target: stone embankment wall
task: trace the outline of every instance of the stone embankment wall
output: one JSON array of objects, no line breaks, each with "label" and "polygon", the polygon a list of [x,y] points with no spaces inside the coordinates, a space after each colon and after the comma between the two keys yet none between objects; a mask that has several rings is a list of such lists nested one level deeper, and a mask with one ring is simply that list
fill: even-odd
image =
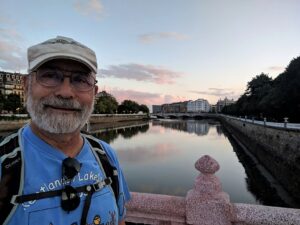
[{"label": "stone embankment wall", "polygon": [[13,121],[9,121],[3,120],[5,121],[0,121],[0,132],[8,132],[14,130],[16,130],[23,126],[24,124],[28,123],[29,120],[21,120]]},{"label": "stone embankment wall", "polygon": [[269,171],[295,199],[298,203],[300,201],[300,131],[296,130],[280,128],[268,127],[263,125],[253,124],[251,122],[247,122],[228,117],[220,116],[220,119],[228,130],[238,138],[247,148],[250,152],[254,154],[264,167],[268,169]]},{"label": "stone embankment wall", "polygon": [[[90,124],[109,124],[127,121],[133,121],[144,120],[148,119],[148,115],[146,114],[93,114],[89,120]],[[3,133],[18,129],[24,125],[30,121],[27,119],[23,120],[21,119],[15,121],[9,120],[5,121],[7,120],[0,121],[0,132]]]}]

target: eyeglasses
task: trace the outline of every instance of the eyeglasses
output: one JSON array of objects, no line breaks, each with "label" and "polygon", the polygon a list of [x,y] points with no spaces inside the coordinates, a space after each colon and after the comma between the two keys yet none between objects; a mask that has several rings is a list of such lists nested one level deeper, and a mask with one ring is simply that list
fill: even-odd
[{"label": "eyeglasses", "polygon": [[[77,90],[82,92],[86,92],[92,90],[97,82],[97,80],[93,77],[91,73],[79,72],[65,71],[64,72],[61,70],[49,68],[44,68],[46,69],[40,69],[33,72],[36,72],[36,79],[38,83],[44,86],[49,87],[56,87],[62,84],[64,80],[65,77],[69,77],[71,85]],[[65,75],[63,74],[67,72],[71,75]]]},{"label": "eyeglasses", "polygon": [[[62,209],[69,212],[76,209],[80,203],[80,198],[76,189],[70,185],[68,184],[69,185],[65,185],[64,189],[62,190],[61,199],[61,205]],[[62,163],[62,176],[65,182],[70,183],[71,183],[72,179],[79,173],[81,166],[81,165],[76,159],[68,157],[69,158],[64,159]]]}]

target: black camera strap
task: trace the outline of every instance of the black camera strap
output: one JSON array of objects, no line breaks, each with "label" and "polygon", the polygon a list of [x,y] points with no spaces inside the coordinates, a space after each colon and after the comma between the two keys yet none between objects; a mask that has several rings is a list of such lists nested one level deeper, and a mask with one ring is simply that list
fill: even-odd
[{"label": "black camera strap", "polygon": [[[65,189],[58,189],[60,190],[55,190],[51,191],[43,192],[36,193],[24,195],[14,195],[11,200],[11,203],[15,205],[30,201],[48,198],[57,196],[61,196],[61,195],[64,190]],[[102,189],[106,186],[111,184],[111,179],[109,178],[107,178],[101,181],[98,181],[93,184],[85,185],[73,188],[79,193],[81,192],[86,193],[89,195],[89,193],[93,193]]]}]

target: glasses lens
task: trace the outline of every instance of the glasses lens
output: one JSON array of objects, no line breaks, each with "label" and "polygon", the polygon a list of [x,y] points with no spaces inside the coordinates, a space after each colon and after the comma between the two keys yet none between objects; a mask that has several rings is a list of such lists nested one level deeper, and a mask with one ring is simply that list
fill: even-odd
[{"label": "glasses lens", "polygon": [[89,74],[74,73],[73,75],[72,73],[72,83],[75,88],[81,91],[88,91],[92,89],[93,88],[95,84],[95,80],[93,76]]},{"label": "glasses lens", "polygon": [[39,83],[45,86],[52,87],[54,87],[60,84],[63,79],[63,75],[60,71],[54,70],[41,70],[37,73],[37,77],[36,78],[38,82]]},{"label": "glasses lens", "polygon": [[80,203],[80,197],[79,197],[77,192],[72,186],[68,185],[67,184],[62,192],[61,199],[61,206],[63,210],[68,211],[68,212],[76,209]]},{"label": "glasses lens", "polygon": [[62,167],[62,174],[64,179],[70,180],[74,178],[79,172],[81,167],[81,164],[76,159],[68,157],[63,160]]}]

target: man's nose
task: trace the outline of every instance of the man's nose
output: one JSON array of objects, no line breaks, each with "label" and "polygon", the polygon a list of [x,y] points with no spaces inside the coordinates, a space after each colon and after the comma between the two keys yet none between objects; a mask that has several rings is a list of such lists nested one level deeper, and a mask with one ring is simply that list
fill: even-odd
[{"label": "man's nose", "polygon": [[74,88],[73,87],[71,83],[70,77],[68,76],[64,76],[63,80],[62,80],[60,85],[56,88],[56,90],[55,94],[65,98],[71,98],[75,96]]}]

